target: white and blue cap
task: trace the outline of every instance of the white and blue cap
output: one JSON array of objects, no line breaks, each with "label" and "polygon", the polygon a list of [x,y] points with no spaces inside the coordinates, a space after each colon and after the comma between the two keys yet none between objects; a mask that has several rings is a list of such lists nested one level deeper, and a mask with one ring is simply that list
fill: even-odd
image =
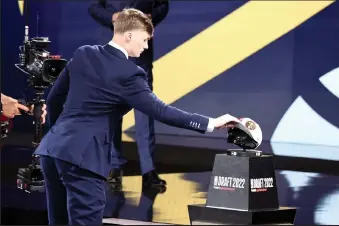
[{"label": "white and blue cap", "polygon": [[262,141],[262,131],[259,125],[253,120],[249,118],[239,118],[240,122],[241,123],[236,124],[235,127],[240,129],[245,132],[254,140],[258,143],[257,147],[259,147]]}]

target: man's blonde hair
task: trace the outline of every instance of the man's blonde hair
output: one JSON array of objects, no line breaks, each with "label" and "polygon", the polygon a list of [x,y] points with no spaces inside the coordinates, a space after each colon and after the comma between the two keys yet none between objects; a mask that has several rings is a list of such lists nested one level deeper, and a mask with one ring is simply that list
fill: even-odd
[{"label": "man's blonde hair", "polygon": [[132,8],[126,8],[121,11],[118,16],[115,22],[114,23],[114,32],[117,33],[124,33],[128,31],[137,30],[141,30],[146,31],[151,37],[153,34],[154,28],[151,19],[146,15],[142,12],[136,9]]}]

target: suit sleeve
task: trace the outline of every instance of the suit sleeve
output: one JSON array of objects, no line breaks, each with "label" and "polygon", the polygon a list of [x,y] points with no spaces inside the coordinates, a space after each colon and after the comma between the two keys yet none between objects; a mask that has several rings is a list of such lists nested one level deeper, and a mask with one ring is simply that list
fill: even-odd
[{"label": "suit sleeve", "polygon": [[206,132],[209,121],[209,118],[198,114],[194,114],[187,112],[166,104],[162,101],[156,97],[156,96],[149,88],[147,83],[146,76],[141,73],[140,74],[130,77],[124,84],[122,91],[123,97],[127,103],[132,107],[150,116],[159,121],[171,126],[188,129],[202,133]]},{"label": "suit sleeve", "polygon": [[155,26],[156,26],[167,16],[169,9],[169,0],[157,0],[155,3],[155,4],[152,11],[152,21],[154,25]]},{"label": "suit sleeve", "polygon": [[49,93],[46,101],[47,109],[47,120],[51,128],[54,125],[57,120],[63,109],[63,106],[66,100],[69,88],[69,75],[68,64],[61,73],[52,88]]},{"label": "suit sleeve", "polygon": [[[88,9],[89,14],[98,22],[102,25],[108,27],[112,29],[113,27],[112,19],[112,15],[118,11],[113,5],[109,4],[103,4],[102,2],[98,2],[98,3],[90,5]],[[110,10],[107,9],[109,8]]]}]

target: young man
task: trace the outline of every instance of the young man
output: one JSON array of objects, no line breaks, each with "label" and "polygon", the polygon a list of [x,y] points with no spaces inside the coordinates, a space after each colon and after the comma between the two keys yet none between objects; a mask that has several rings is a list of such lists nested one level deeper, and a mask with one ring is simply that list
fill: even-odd
[{"label": "young man", "polygon": [[[169,9],[169,0],[127,0],[120,3],[120,8],[118,2],[114,5],[105,0],[99,0],[96,4],[91,5],[88,10],[91,16],[102,25],[114,31],[114,26],[113,24],[118,16],[121,8],[132,7],[141,11],[150,17],[154,27],[155,27],[164,20],[168,13]],[[141,172],[143,176],[142,182],[144,187],[157,186],[165,186],[166,182],[159,177],[154,164],[153,157],[155,149],[155,136],[154,119],[151,117],[135,109],[134,111],[135,121],[135,139],[137,144],[140,162]],[[114,140],[114,154],[115,160],[108,178],[108,181],[112,187],[117,188],[121,187],[122,181],[122,168],[126,161],[123,157],[121,148],[122,138],[122,119],[116,128]],[[140,57],[129,57],[130,60],[134,62],[144,70],[147,76],[148,85],[151,90],[153,90],[153,74],[152,72],[154,56],[153,49],[153,38],[151,38],[148,43],[148,49],[144,50]]]},{"label": "young man", "polygon": [[149,88],[144,70],[128,59],[128,56],[137,57],[148,47],[147,43],[153,33],[153,26],[151,20],[143,12],[133,9],[125,9],[120,14],[115,23],[114,35],[112,41],[104,46],[82,46],[74,54],[72,59],[58,78],[47,99],[50,123],[53,125],[41,142],[35,153],[41,156],[41,165],[45,181],[49,220],[49,224],[92,225],[101,225],[105,203],[105,193],[104,184],[110,170],[112,163],[111,159],[112,141],[117,124],[124,114],[135,108],[159,121],[173,126],[192,130],[202,133],[218,128],[222,128],[235,125],[229,123],[239,123],[238,119],[227,114],[215,119],[183,111],[164,103],[155,96]]}]

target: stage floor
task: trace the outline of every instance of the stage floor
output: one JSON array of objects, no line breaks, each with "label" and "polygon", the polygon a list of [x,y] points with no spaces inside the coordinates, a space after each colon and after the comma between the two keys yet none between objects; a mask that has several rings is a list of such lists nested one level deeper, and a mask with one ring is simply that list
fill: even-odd
[{"label": "stage floor", "polygon": [[[205,203],[215,153],[220,153],[224,151],[203,148],[199,149],[190,147],[163,145],[157,145],[157,150],[155,158],[157,167],[161,177],[166,180],[168,185],[165,191],[153,189],[141,191],[141,179],[135,143],[124,143],[125,156],[130,160],[124,170],[123,191],[114,191],[107,185],[106,190],[107,203],[104,214],[105,218],[112,218],[116,224],[124,224],[129,221],[118,220],[133,220],[135,224],[140,221],[155,222],[165,224],[189,224],[187,205],[192,204],[201,204]],[[333,224],[339,222],[339,218],[336,212],[339,207],[339,174],[337,161],[296,157],[276,156],[275,161],[280,205],[298,207],[295,224]],[[16,188],[16,174],[18,168],[25,167],[30,163],[31,149],[9,145],[3,147],[1,151],[1,214],[2,224],[47,224],[45,193],[27,193]],[[318,147],[320,151],[325,152],[330,149],[333,151],[333,147]],[[305,153],[315,147],[303,146]],[[288,147],[300,150],[300,147],[292,146]],[[263,148],[267,148],[270,144],[264,144]]]}]

